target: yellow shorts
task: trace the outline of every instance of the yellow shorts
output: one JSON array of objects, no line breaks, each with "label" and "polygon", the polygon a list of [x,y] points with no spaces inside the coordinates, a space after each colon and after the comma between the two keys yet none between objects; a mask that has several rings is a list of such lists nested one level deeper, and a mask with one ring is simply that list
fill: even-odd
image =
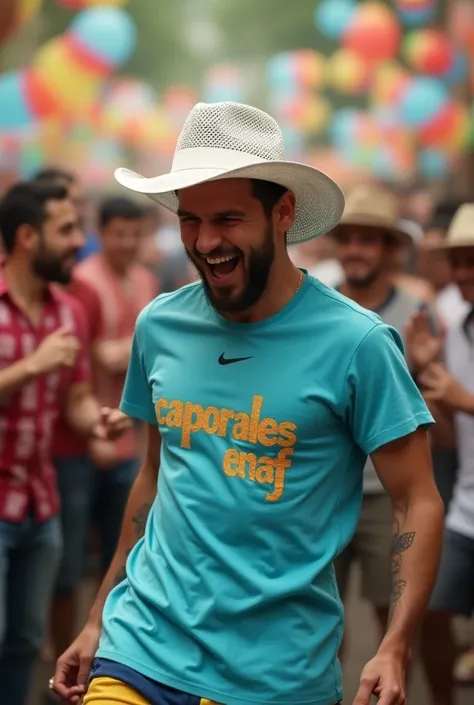
[{"label": "yellow shorts", "polygon": [[[100,677],[92,679],[88,691],[83,701],[84,705],[151,705],[148,701],[143,698],[138,692],[126,684],[118,680],[107,677]],[[200,705],[219,705],[218,703],[205,699],[200,699]]]}]

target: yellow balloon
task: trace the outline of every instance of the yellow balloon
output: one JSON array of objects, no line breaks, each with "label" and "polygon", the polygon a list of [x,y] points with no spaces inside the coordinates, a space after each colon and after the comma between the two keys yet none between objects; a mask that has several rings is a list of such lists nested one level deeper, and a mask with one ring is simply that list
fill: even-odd
[{"label": "yellow balloon", "polygon": [[319,96],[314,96],[308,100],[302,111],[301,120],[301,129],[310,134],[314,134],[322,132],[328,125],[332,112],[331,106],[328,100]]},{"label": "yellow balloon", "polygon": [[368,81],[368,68],[367,64],[361,56],[350,50],[342,49],[334,53],[328,62],[327,71],[327,80],[329,85],[335,90],[341,93],[349,95],[354,95],[360,93],[367,87]]},{"label": "yellow balloon", "polygon": [[90,107],[97,96],[103,83],[103,77],[81,66],[71,55],[66,43],[61,37],[47,42],[37,53],[34,60],[33,69],[43,82],[48,92],[59,109],[66,112],[83,111]]}]

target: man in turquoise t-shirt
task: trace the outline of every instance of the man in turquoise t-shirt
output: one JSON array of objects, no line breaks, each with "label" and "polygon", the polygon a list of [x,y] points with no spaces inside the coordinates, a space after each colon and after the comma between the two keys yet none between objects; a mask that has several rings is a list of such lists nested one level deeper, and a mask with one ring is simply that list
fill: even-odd
[{"label": "man in turquoise t-shirt", "polygon": [[433,420],[406,368],[399,335],[375,316],[293,266],[286,245],[315,237],[335,227],[343,210],[343,197],[335,183],[315,168],[283,161],[282,134],[272,117],[248,106],[227,103],[194,107],[179,138],[171,174],[149,179],[123,169],[115,173],[119,183],[146,194],[179,214],[183,244],[202,281],[157,298],[139,315],[122,403],[124,412],[148,423],[148,453],[130,496],[118,550],[83,632],[59,661],[53,685],[58,693],[73,702],[83,695],[89,679],[85,705],[126,703],[130,705],[198,705],[209,701],[229,705],[334,705],[341,700],[341,676],[337,655],[343,632],[343,615],[332,564],[354,534],[361,502],[363,469],[368,454],[391,498],[394,513],[392,617],[384,641],[362,675],[357,705],[367,705],[373,692],[384,705],[404,703],[405,670],[415,629],[431,591],[439,559],[443,510],[434,485],[425,429]]}]

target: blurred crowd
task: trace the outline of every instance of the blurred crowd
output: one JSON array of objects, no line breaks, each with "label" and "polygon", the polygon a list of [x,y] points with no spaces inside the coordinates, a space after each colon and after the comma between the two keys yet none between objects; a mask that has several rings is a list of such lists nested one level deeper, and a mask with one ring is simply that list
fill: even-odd
[{"label": "blurred crowd", "polygon": [[[4,193],[0,206],[0,224],[3,246],[0,293],[0,693],[10,693],[4,705],[25,705],[38,655],[53,660],[67,648],[78,631],[78,589],[87,574],[104,575],[115,551],[127,496],[138,469],[143,446],[140,424],[124,426],[114,439],[100,436],[100,409],[118,407],[130,354],[135,320],[140,310],[158,294],[173,291],[197,278],[182,247],[177,219],[148,202],[143,204],[121,195],[87,199],[79,177],[61,169],[47,168],[28,182],[17,183]],[[433,705],[453,705],[455,681],[474,682],[474,647],[459,654],[452,616],[470,616],[474,608],[474,412],[468,405],[474,391],[472,346],[474,341],[474,205],[451,200],[437,200],[421,190],[401,193],[368,183],[349,192],[342,222],[331,234],[292,248],[292,260],[322,281],[372,311],[398,330],[405,340],[407,362],[438,422],[432,434],[432,454],[437,486],[444,501],[451,544],[446,548],[432,603],[421,628],[419,656],[427,674]],[[358,561],[362,569],[361,594],[371,605],[381,635],[385,630],[390,599],[390,545],[392,525],[391,505],[369,460],[365,469],[362,510],[356,535],[335,564],[341,596],[344,600],[353,564]],[[45,691],[45,700],[57,697]]]}]

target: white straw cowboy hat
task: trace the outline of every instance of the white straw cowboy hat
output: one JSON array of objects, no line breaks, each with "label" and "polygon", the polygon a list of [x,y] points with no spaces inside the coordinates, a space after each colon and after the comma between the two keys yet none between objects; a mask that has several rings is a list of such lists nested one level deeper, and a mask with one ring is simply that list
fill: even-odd
[{"label": "white straw cowboy hat", "polygon": [[474,203],[466,203],[459,208],[455,214],[449,228],[445,239],[435,246],[436,249],[449,249],[463,247],[474,247]]},{"label": "white straw cowboy hat", "polygon": [[147,195],[169,210],[176,212],[178,208],[177,191],[205,182],[229,178],[244,178],[265,180],[279,184],[294,192],[296,199],[296,219],[286,235],[289,244],[313,239],[331,230],[338,222],[344,209],[344,196],[336,183],[322,172],[310,166],[284,160],[284,146],[282,133],[276,121],[268,114],[251,106],[230,102],[213,104],[199,103],[191,110],[179,136],[170,174],[149,178],[124,168],[115,170],[115,178],[120,184],[133,191]]},{"label": "white straw cowboy hat", "polygon": [[416,241],[413,224],[408,221],[399,220],[397,200],[394,196],[385,190],[373,185],[366,184],[356,187],[348,194],[343,215],[338,226],[333,233],[337,234],[340,227],[352,226],[371,227],[383,229],[392,235],[396,240],[405,245],[413,245]]}]

